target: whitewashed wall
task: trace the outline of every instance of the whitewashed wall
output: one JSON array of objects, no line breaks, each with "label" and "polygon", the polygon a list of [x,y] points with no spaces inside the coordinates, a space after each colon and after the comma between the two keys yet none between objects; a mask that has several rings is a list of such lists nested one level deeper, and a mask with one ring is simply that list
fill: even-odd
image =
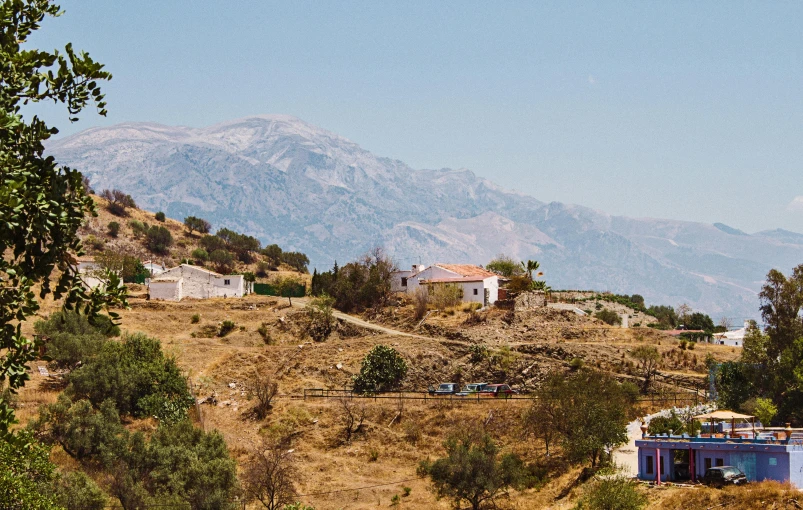
[{"label": "whitewashed wall", "polygon": [[[181,265],[170,269],[161,274],[160,277],[168,277],[181,278],[183,282],[183,297],[190,297],[200,299],[219,297],[242,297],[245,293],[244,279],[243,275],[218,275],[207,270],[186,264]],[[228,280],[229,284],[224,283]]]},{"label": "whitewashed wall", "polygon": [[182,292],[182,280],[180,279],[176,281],[150,281],[149,286],[149,290],[150,298],[158,300],[180,301],[183,297]]}]

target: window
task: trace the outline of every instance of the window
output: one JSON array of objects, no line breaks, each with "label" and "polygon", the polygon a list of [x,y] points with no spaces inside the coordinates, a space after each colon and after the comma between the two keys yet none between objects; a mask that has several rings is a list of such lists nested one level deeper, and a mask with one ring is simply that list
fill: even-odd
[{"label": "window", "polygon": [[724,466],[724,459],[720,458],[717,458],[716,460],[716,464],[715,464],[717,467]]},{"label": "window", "polygon": [[401,286],[403,287],[407,287],[408,284],[407,281],[408,280],[407,277],[402,277],[401,280]]},{"label": "window", "polygon": [[653,456],[649,455],[647,456],[646,457],[646,474],[654,474],[654,460]]},{"label": "window", "polygon": [[228,279],[224,279],[224,285],[230,285],[230,280]]},{"label": "window", "polygon": [[769,460],[769,465],[772,466],[777,466],[777,458],[773,457],[770,457]]},{"label": "window", "polygon": [[478,295],[478,289],[474,288],[476,289],[473,289],[473,293],[475,296]]},{"label": "window", "polygon": [[710,458],[705,458],[704,461],[704,465],[706,470],[707,470],[712,467],[712,459]]}]

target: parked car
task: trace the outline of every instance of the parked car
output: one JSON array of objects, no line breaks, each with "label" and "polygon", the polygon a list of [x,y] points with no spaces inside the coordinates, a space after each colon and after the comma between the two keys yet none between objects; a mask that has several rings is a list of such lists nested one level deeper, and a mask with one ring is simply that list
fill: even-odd
[{"label": "parked car", "polygon": [[502,398],[508,398],[515,394],[515,390],[511,389],[509,385],[505,384],[489,384],[491,385],[486,385],[482,391],[484,395]]},{"label": "parked car", "polygon": [[488,383],[470,383],[465,386],[459,393],[456,393],[457,396],[464,396],[475,395],[483,391],[488,385]]},{"label": "parked car", "polygon": [[707,469],[702,481],[705,484],[717,487],[720,487],[726,485],[739,485],[746,484],[748,481],[744,473],[739,468],[732,466],[720,466]]},{"label": "parked car", "polygon": [[429,387],[428,391],[430,395],[451,395],[457,393],[459,389],[458,385],[454,383],[441,383],[437,388],[433,387]]}]

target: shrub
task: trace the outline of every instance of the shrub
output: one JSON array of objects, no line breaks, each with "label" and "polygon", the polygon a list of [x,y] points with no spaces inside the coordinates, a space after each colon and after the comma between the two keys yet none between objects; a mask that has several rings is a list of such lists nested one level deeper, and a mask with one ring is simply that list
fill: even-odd
[{"label": "shrub", "polygon": [[422,320],[426,314],[428,307],[429,302],[429,298],[426,290],[422,288],[417,288],[413,295],[414,313],[414,320]]},{"label": "shrub", "polygon": [[196,313],[191,316],[191,324],[196,324],[200,322],[200,315]]},{"label": "shrub", "polygon": [[54,488],[56,503],[62,507],[70,509],[95,510],[102,510],[106,508],[107,498],[105,494],[93,480],[81,471],[73,471],[61,475],[56,482]]},{"label": "shrub", "polygon": [[106,342],[99,353],[86,364],[70,373],[68,392],[77,399],[86,398],[95,406],[99,406],[104,400],[111,399],[121,413],[130,414],[137,417],[155,415],[160,419],[174,416],[177,409],[185,411],[195,402],[188,389],[186,381],[174,359],[166,356],[163,352],[159,341],[148,337],[140,333],[124,335],[122,342]]},{"label": "shrub", "polygon": [[395,349],[382,345],[377,345],[367,354],[363,360],[360,372],[354,379],[354,391],[359,393],[366,392],[380,392],[392,390],[397,388],[406,375],[408,367],[406,362]]},{"label": "shrub", "polygon": [[197,263],[202,264],[209,260],[209,254],[205,249],[201,248],[196,248],[198,249],[193,250],[191,254],[192,259],[194,259]]},{"label": "shrub", "polygon": [[333,313],[332,306],[335,300],[325,294],[317,298],[313,298],[305,308],[307,319],[306,328],[306,332],[314,341],[318,342],[325,341],[330,335],[336,323]]},{"label": "shrub", "polygon": [[160,222],[164,222],[166,219],[165,213],[161,211],[155,213],[155,219]]},{"label": "shrub", "polygon": [[128,208],[137,208],[136,204],[133,198],[129,195],[117,189],[112,190],[104,189],[99,197],[106,199],[107,201],[107,209],[113,214],[117,216],[127,216],[128,212],[127,211]]},{"label": "shrub", "polygon": [[584,362],[582,358],[576,357],[570,361],[570,368],[575,371],[580,369],[584,366]]},{"label": "shrub", "polygon": [[162,226],[152,226],[147,231],[145,243],[146,247],[151,251],[158,254],[166,254],[169,252],[169,248],[173,243],[172,235],[168,229]]},{"label": "shrub", "polygon": [[412,488],[405,486],[403,486],[402,489],[403,492],[402,496],[404,497],[408,497],[411,493]]},{"label": "shrub", "polygon": [[431,301],[435,307],[442,310],[459,305],[461,303],[463,296],[463,288],[455,284],[438,284],[436,285],[431,285],[428,292]]},{"label": "shrub", "polygon": [[622,321],[621,317],[615,312],[607,309],[603,309],[598,312],[594,314],[594,317],[601,320],[607,324],[612,325],[621,325]]},{"label": "shrub", "polygon": [[422,434],[421,429],[417,423],[410,421],[405,421],[403,426],[404,432],[404,437],[407,442],[415,446],[421,438]]},{"label": "shrub", "polygon": [[678,347],[682,350],[686,350],[688,342],[684,339],[680,339]]},{"label": "shrub", "polygon": [[496,273],[504,277],[509,277],[522,274],[524,270],[519,262],[508,256],[503,254],[500,254],[486,265],[486,269]]},{"label": "shrub", "polygon": [[114,237],[114,238],[118,237],[118,236],[120,229],[120,225],[117,221],[113,221],[108,223],[107,228],[107,232],[110,237]]},{"label": "shrub", "polygon": [[469,359],[472,364],[477,364],[484,361],[488,359],[489,355],[489,351],[487,347],[483,345],[479,344],[473,344],[469,346]]},{"label": "shrub", "polygon": [[98,238],[93,235],[88,235],[84,240],[84,244],[94,251],[98,251],[102,250],[105,246],[105,242],[101,239]]},{"label": "shrub", "polygon": [[188,230],[190,234],[194,231],[198,231],[200,233],[205,234],[209,232],[211,228],[211,224],[207,221],[197,217],[193,216],[189,216],[184,219],[184,225]]},{"label": "shrub", "polygon": [[107,250],[95,256],[95,261],[104,269],[120,273],[125,283],[132,283],[139,279],[141,281],[150,276],[149,272],[144,266],[141,260],[137,257],[110,250]]},{"label": "shrub", "polygon": [[448,455],[433,462],[427,460],[420,463],[418,469],[419,476],[426,476],[430,478],[438,497],[445,497],[453,500],[455,507],[460,507],[465,500],[473,510],[478,510],[486,502],[493,503],[494,499],[503,494],[511,487],[520,487],[524,485],[525,477],[524,465],[520,458],[514,454],[500,455],[498,448],[488,433],[479,426],[468,426],[457,430],[449,435],[443,445]]},{"label": "shrub", "polygon": [[37,321],[34,325],[34,332],[46,342],[48,356],[55,367],[72,370],[80,364],[85,363],[99,354],[108,337],[119,335],[119,328],[113,324],[108,317],[100,316],[94,319],[95,325],[91,324],[85,315],[81,315],[73,311],[63,311],[53,313],[45,320]]},{"label": "shrub", "polygon": [[132,220],[129,222],[129,226],[132,230],[135,237],[139,237],[146,234],[148,230],[148,226],[144,223],[137,220]]},{"label": "shrub", "polygon": [[263,322],[257,330],[258,333],[262,338],[265,344],[270,345],[274,343],[274,342],[271,336],[268,328],[267,323]]},{"label": "shrub", "polygon": [[268,263],[264,261],[260,261],[257,263],[255,275],[261,277],[267,277],[269,271],[277,269],[273,267]]},{"label": "shrub", "polygon": [[596,478],[586,490],[577,507],[579,509],[586,510],[639,510],[646,506],[648,501],[646,495],[641,492],[637,484],[622,474],[615,475],[602,475]]},{"label": "shrub", "polygon": [[378,460],[380,453],[378,449],[373,447],[368,449],[368,458],[369,462],[375,462]]},{"label": "shrub", "polygon": [[229,274],[234,268],[234,256],[229,252],[221,248],[210,253],[209,258],[210,262],[212,262],[216,271],[222,274]]},{"label": "shrub", "polygon": [[235,322],[228,320],[224,320],[220,325],[217,336],[220,337],[224,337],[236,328]]}]

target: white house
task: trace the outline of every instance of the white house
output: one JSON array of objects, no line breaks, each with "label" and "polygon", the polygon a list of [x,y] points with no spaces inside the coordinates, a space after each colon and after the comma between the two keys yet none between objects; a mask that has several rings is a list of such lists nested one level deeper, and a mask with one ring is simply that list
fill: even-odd
[{"label": "white house", "polygon": [[485,305],[493,304],[498,300],[499,290],[499,276],[476,265],[462,264],[436,264],[425,268],[417,266],[416,271],[406,276],[399,275],[398,288],[408,293],[413,293],[420,288],[428,289],[432,286],[452,284],[460,286],[463,292],[463,302],[476,302]]},{"label": "white house", "polygon": [[100,278],[101,274],[102,266],[96,262],[94,256],[82,256],[76,258],[77,264],[77,271],[85,287],[89,289],[93,289],[106,282]]},{"label": "white house", "polygon": [[394,292],[406,292],[408,284],[407,281],[411,276],[425,269],[427,266],[412,264],[412,270],[400,270],[396,271],[391,274],[391,290]]},{"label": "white house", "polygon": [[717,333],[713,335],[713,343],[723,345],[738,347],[743,347],[745,337],[750,325],[750,320],[745,320],[742,328],[735,330],[722,333]]},{"label": "white house", "polygon": [[164,264],[159,264],[149,260],[143,263],[144,268],[148,271],[151,277],[156,277],[167,271],[167,270]]},{"label": "white house", "polygon": [[243,275],[224,275],[199,267],[187,264],[182,264],[178,266],[165,271],[158,276],[146,281],[151,299],[158,299],[178,301],[186,297],[201,299],[220,297],[242,297],[248,292],[245,284]]}]

